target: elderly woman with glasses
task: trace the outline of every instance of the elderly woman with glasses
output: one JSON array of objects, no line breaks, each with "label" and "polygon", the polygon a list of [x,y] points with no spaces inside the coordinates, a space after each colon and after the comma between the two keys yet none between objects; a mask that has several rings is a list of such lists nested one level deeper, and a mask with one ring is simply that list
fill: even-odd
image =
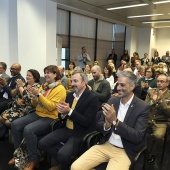
[{"label": "elderly woman with glasses", "polygon": [[138,80],[138,84],[141,86],[142,90],[141,99],[144,100],[145,100],[147,93],[148,89],[155,88],[157,87],[156,83],[155,70],[153,67],[149,66],[148,66],[145,71],[145,77],[142,77],[142,78]]}]

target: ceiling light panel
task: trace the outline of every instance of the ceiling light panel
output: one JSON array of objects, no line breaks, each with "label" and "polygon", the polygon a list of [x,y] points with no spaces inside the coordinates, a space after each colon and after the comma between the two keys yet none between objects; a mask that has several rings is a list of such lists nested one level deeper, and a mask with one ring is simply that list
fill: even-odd
[{"label": "ceiling light panel", "polygon": [[120,7],[107,8],[107,10],[115,10],[119,9],[130,8],[143,6],[147,6],[149,4],[145,3],[143,4],[139,4],[133,5],[119,6]]},{"label": "ceiling light panel", "polygon": [[166,1],[162,1],[152,2],[154,4],[159,4],[170,3],[170,0],[164,0]]},{"label": "ceiling light panel", "polygon": [[129,16],[126,18],[133,18],[146,17],[159,16],[165,15],[163,14],[149,14],[147,15],[143,15],[133,16]]},{"label": "ceiling light panel", "polygon": [[163,21],[159,20],[161,21],[149,21],[141,22],[144,24],[157,23],[166,23],[170,22],[170,20],[161,20]]}]

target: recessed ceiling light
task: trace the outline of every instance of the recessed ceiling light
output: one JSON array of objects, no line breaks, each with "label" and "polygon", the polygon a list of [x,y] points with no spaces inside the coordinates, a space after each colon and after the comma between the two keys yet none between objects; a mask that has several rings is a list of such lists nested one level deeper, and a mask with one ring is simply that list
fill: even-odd
[{"label": "recessed ceiling light", "polygon": [[165,14],[149,14],[147,15],[143,15],[133,16],[129,16],[126,18],[132,18],[145,17],[156,16],[160,16]]},{"label": "recessed ceiling light", "polygon": [[166,28],[170,27],[170,26],[158,26],[156,27],[153,28]]},{"label": "recessed ceiling light", "polygon": [[159,20],[161,21],[151,21],[141,22],[144,24],[157,23],[159,23],[170,22],[170,20],[161,20],[163,21]]},{"label": "recessed ceiling light", "polygon": [[146,3],[145,4],[141,4],[131,5],[123,6],[110,8],[107,8],[107,10],[113,10],[120,9],[129,8],[136,7],[149,5]]},{"label": "recessed ceiling light", "polygon": [[167,1],[161,1],[153,2],[153,4],[161,4],[166,3],[170,3],[170,0],[165,0]]}]

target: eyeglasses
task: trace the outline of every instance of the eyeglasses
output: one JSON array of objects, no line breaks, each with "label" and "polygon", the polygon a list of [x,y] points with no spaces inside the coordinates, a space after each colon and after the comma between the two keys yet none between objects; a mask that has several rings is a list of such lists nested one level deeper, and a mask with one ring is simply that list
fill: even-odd
[{"label": "eyeglasses", "polygon": [[11,70],[19,70],[16,68],[8,68]]},{"label": "eyeglasses", "polygon": [[162,80],[157,80],[157,83],[166,83],[166,81]]}]

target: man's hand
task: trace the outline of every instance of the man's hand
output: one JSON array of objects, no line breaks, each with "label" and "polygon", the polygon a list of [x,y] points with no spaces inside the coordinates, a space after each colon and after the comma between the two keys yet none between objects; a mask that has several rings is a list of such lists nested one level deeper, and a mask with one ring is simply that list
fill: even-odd
[{"label": "man's hand", "polygon": [[111,95],[111,97],[115,97],[119,95],[118,93],[115,93]]},{"label": "man's hand", "polygon": [[69,113],[71,109],[69,105],[70,104],[62,101],[58,103],[56,107],[59,113],[64,114],[68,114]]},{"label": "man's hand", "polygon": [[110,105],[106,103],[102,108],[104,116],[105,116],[105,128],[107,129],[111,126],[113,121],[116,121],[117,117],[116,119],[116,112],[112,103],[111,107]]},{"label": "man's hand", "polygon": [[3,86],[7,85],[7,82],[5,78],[0,78],[0,85]]},{"label": "man's hand", "polygon": [[17,78],[16,83],[18,87],[23,87],[24,86],[24,82],[20,79],[18,79]]},{"label": "man's hand", "polygon": [[162,94],[163,94],[162,90],[158,90],[160,91],[158,93],[157,90],[152,90],[151,94],[152,98],[154,101],[159,100],[163,99],[162,98]]}]

